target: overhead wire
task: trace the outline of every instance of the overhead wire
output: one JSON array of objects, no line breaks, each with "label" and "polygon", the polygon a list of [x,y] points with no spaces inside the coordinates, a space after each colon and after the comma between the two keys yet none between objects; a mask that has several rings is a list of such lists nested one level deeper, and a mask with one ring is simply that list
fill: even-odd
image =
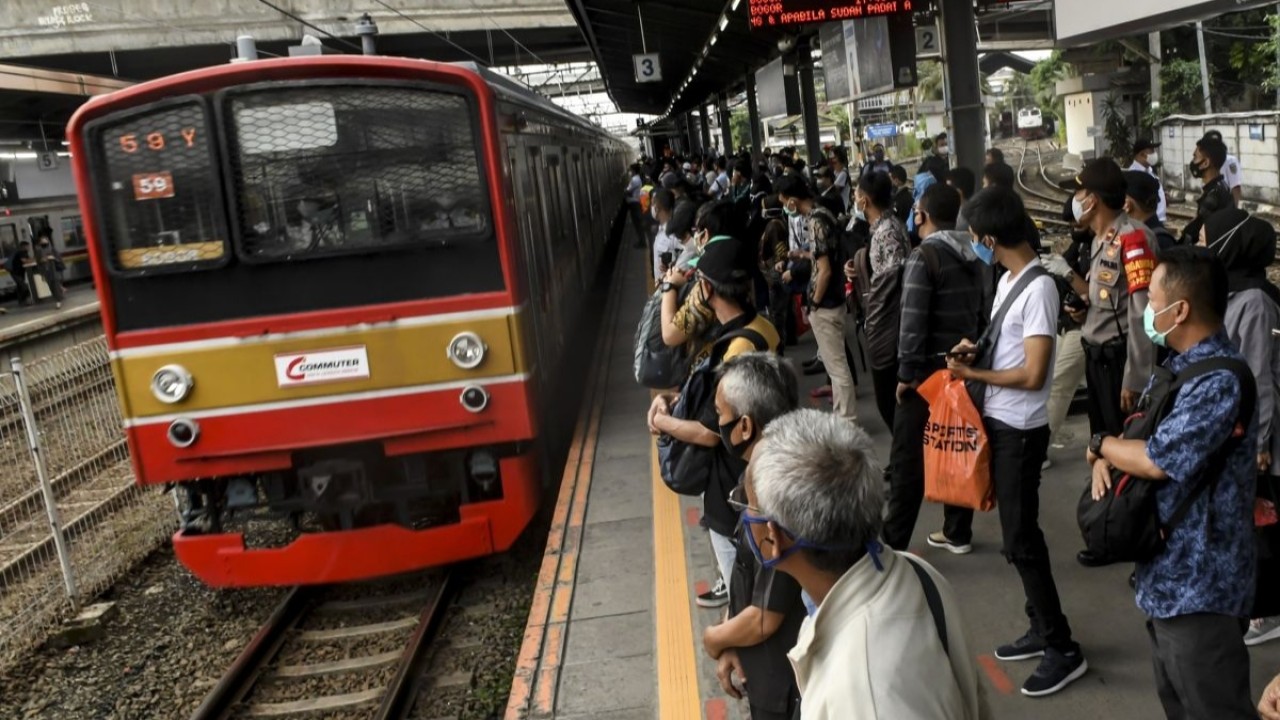
[{"label": "overhead wire", "polygon": [[362,48],[306,20],[295,14],[285,10],[274,4],[268,0],[258,0],[258,2],[305,26],[314,30],[342,44],[358,53],[363,53]]},{"label": "overhead wire", "polygon": [[447,43],[472,58],[481,65],[488,68],[490,64],[482,58],[438,32],[429,28],[414,18],[407,15],[400,10],[391,6],[382,0],[373,0],[380,5],[423,30]]}]

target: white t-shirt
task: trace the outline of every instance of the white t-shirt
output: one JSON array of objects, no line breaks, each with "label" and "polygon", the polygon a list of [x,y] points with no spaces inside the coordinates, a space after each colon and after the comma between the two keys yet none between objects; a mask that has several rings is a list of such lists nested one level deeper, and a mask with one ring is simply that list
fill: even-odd
[{"label": "white t-shirt", "polygon": [[[1051,391],[1056,351],[1057,320],[1060,302],[1056,284],[1047,274],[1031,282],[1013,302],[1004,319],[996,345],[992,366],[993,371],[1022,367],[1027,362],[1024,340],[1029,337],[1046,336],[1055,341],[1055,347],[1050,349],[1050,362],[1043,388],[1033,391],[987,385],[983,415],[1019,430],[1028,430],[1048,425],[1048,401]],[[1018,278],[1006,272],[998,283],[992,311],[993,317],[1002,305]],[[1039,260],[1033,260],[1022,272],[1039,265]]]},{"label": "white t-shirt", "polygon": [[653,248],[653,271],[655,279],[660,281],[663,276],[660,259],[662,254],[668,252],[672,254],[672,262],[674,266],[675,258],[679,256],[683,248],[677,240],[666,232],[666,224],[662,223],[658,227]]},{"label": "white t-shirt", "polygon": [[1233,190],[1238,187],[1242,187],[1242,172],[1239,159],[1236,156],[1228,154],[1225,162],[1221,169],[1221,172],[1229,188]]},{"label": "white t-shirt", "polygon": [[[1167,222],[1167,204],[1165,192],[1161,183],[1159,189],[1159,200],[1157,210],[1157,217],[1162,222]],[[1155,178],[1159,181],[1159,178],[1154,169],[1146,166],[1135,160],[1127,170],[1144,172]]]}]

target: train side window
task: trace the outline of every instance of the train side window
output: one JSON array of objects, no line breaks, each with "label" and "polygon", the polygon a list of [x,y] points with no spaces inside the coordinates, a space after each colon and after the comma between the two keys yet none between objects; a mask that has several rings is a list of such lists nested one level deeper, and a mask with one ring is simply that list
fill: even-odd
[{"label": "train side window", "polygon": [[7,259],[16,252],[18,240],[16,225],[9,223],[0,225],[0,255],[4,255],[2,259]]},{"label": "train side window", "polygon": [[66,216],[61,219],[61,230],[64,249],[84,248],[86,244],[81,216]]}]

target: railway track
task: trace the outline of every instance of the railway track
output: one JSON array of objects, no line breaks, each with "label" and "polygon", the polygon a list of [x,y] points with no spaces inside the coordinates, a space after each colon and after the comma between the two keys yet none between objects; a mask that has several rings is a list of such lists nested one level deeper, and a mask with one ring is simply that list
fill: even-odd
[{"label": "railway track", "polygon": [[[1068,197],[1065,191],[1058,189],[1046,175],[1042,152],[1038,141],[1033,145],[1025,142],[1021,148],[1007,148],[1020,151],[1020,159],[1016,174],[1018,184],[1028,211],[1036,221],[1059,232],[1067,230],[1071,225],[1061,219],[1062,204]],[[1030,148],[1034,149],[1038,168],[1033,170],[1027,166],[1027,159],[1030,152]],[[1028,182],[1027,177],[1028,173],[1034,173],[1036,180]],[[1049,190],[1034,188],[1033,183],[1040,184]]]},{"label": "railway track", "polygon": [[411,711],[433,636],[447,609],[455,580],[450,570],[412,578],[330,588],[294,588],[288,594],[193,714],[191,720],[230,720],[234,718],[315,716],[401,720]]}]

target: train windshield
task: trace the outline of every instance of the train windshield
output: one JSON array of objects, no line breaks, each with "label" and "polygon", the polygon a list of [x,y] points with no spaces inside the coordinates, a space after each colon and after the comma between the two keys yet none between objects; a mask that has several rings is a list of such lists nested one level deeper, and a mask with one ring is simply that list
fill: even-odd
[{"label": "train windshield", "polygon": [[229,252],[228,234],[220,193],[220,181],[209,119],[203,101],[197,97],[186,97],[160,105],[144,112],[102,122],[92,130],[96,137],[99,201],[105,223],[103,238],[109,249],[109,261],[116,270],[127,274],[143,274],[160,270],[183,270],[222,265]]},{"label": "train windshield", "polygon": [[98,210],[92,220],[108,266],[118,331],[448,297],[506,289],[491,211],[476,102],[462,91],[429,83],[395,83],[360,79],[264,83],[232,87],[209,96],[187,96],[107,116],[86,126]]},{"label": "train windshield", "polygon": [[343,87],[304,87],[237,91],[225,101],[238,254],[246,262],[268,262],[399,248],[429,247],[473,240],[487,232],[489,223],[470,113],[465,98],[458,95],[372,85]]}]

